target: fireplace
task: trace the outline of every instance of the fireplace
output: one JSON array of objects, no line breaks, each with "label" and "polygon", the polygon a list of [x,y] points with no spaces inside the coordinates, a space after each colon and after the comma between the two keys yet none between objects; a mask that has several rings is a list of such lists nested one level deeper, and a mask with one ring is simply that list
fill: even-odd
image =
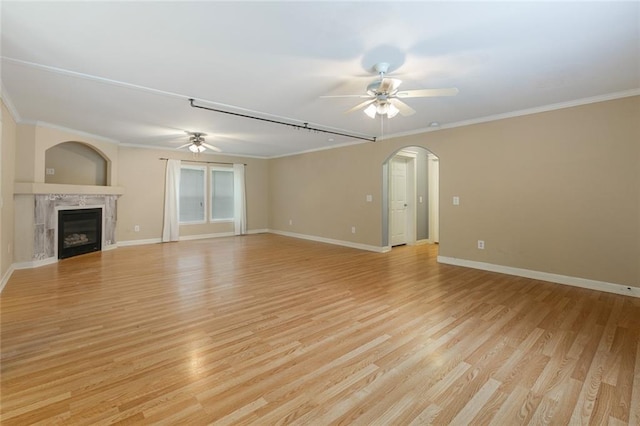
[{"label": "fireplace", "polygon": [[88,209],[58,210],[58,258],[62,259],[78,255],[101,250],[102,246],[102,208],[86,208]]}]

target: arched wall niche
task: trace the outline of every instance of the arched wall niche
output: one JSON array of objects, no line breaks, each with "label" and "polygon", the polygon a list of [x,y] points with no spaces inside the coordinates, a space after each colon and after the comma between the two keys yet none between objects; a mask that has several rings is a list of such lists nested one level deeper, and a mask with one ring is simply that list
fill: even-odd
[{"label": "arched wall niche", "polygon": [[[114,187],[118,186],[117,172],[118,168],[118,144],[112,141],[102,140],[94,137],[69,130],[41,124],[31,125],[24,124],[19,127],[20,147],[16,155],[18,163],[16,177],[16,182],[33,183],[45,183],[46,171],[45,162],[45,155],[49,149],[66,142],[76,142],[91,148],[101,156],[106,162],[106,186]],[[61,190],[57,187],[56,191]]]},{"label": "arched wall niche", "polygon": [[109,181],[110,169],[111,163],[106,155],[97,148],[87,143],[76,141],[64,141],[48,148],[45,152],[45,183],[102,186],[109,186]]}]

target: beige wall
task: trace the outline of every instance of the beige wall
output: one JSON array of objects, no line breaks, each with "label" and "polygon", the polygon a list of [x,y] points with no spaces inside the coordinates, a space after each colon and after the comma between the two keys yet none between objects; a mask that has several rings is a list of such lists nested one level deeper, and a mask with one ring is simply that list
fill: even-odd
[{"label": "beige wall", "polygon": [[[277,230],[297,233],[369,245],[380,246],[381,236],[381,172],[382,162],[375,159],[382,145],[370,143],[270,160],[269,174],[271,195],[270,228]],[[366,202],[366,195],[373,195],[372,202]],[[356,226],[356,234],[352,234],[351,229]]]},{"label": "beige wall", "polygon": [[[180,159],[186,162],[194,159],[191,153],[184,152],[126,147],[120,147],[119,158],[119,171],[120,186],[125,187],[125,194],[118,199],[117,241],[147,240],[160,238],[162,234],[164,195],[164,185],[166,162],[158,158],[169,158]],[[202,154],[196,160],[201,161],[240,162],[247,164],[246,171],[247,213],[248,231],[268,229],[268,167],[267,160],[219,155]],[[180,236],[191,236],[233,232],[233,225],[229,223],[213,223],[198,225],[181,225]],[[134,231],[135,224],[140,226],[139,232]]]},{"label": "beige wall", "polygon": [[45,174],[45,183],[50,183],[103,186],[107,185],[107,162],[99,153],[92,148],[79,142],[70,142],[61,143],[50,148],[45,152],[45,169],[52,169],[54,174]]},{"label": "beige wall", "polygon": [[13,183],[15,179],[15,160],[16,138],[16,124],[13,118],[3,103],[1,104],[1,134],[0,157],[0,197],[2,201],[2,206],[0,210],[0,280],[6,275],[13,262],[14,230],[14,212]]},{"label": "beige wall", "polygon": [[[271,195],[270,228],[377,246],[382,245],[382,164],[397,150],[412,145],[425,147],[440,157],[440,255],[450,257],[640,287],[640,175],[638,161],[640,157],[640,97],[627,98],[382,141],[271,160],[269,174]],[[477,250],[477,239],[485,240],[486,250]],[[452,206],[453,195],[460,196],[460,206]],[[365,203],[365,194],[373,194],[374,203]],[[350,234],[351,226],[356,226],[357,234]]]}]

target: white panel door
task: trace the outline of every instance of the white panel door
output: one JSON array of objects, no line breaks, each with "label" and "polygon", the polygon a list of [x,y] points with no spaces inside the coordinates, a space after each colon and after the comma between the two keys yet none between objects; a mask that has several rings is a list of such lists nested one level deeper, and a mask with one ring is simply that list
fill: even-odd
[{"label": "white panel door", "polygon": [[390,233],[391,246],[401,245],[407,243],[407,209],[408,205],[407,182],[407,159],[400,157],[395,157],[390,162],[391,167],[390,180],[390,222],[391,226]]}]

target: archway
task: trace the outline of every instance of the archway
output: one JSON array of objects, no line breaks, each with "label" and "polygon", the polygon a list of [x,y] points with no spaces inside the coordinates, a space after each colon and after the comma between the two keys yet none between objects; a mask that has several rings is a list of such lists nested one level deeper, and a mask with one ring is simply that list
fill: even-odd
[{"label": "archway", "polygon": [[382,245],[389,250],[394,246],[405,244],[409,245],[439,242],[439,160],[437,156],[426,148],[415,146],[408,146],[394,152],[383,162],[382,170]]}]

